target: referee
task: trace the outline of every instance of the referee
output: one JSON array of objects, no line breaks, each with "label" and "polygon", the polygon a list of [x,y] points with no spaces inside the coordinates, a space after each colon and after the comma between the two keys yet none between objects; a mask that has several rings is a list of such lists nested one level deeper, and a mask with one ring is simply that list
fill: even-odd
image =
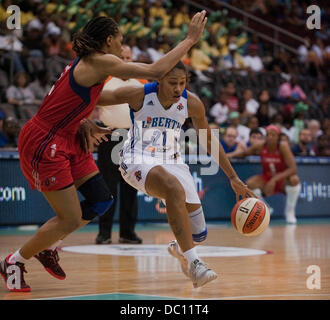
[{"label": "referee", "polygon": [[[123,104],[114,106],[98,106],[99,116],[100,121],[107,127],[111,127],[113,130],[120,129],[124,132],[126,132],[126,136],[122,137],[119,141],[111,141],[111,136],[108,136],[108,141],[99,145],[98,150],[98,167],[106,182],[109,188],[111,193],[114,197],[114,204],[104,215],[99,217],[99,232],[96,238],[96,244],[110,244],[112,241],[111,236],[113,221],[117,200],[117,191],[118,183],[120,186],[120,199],[119,222],[119,243],[142,244],[142,239],[137,236],[134,230],[137,219],[138,207],[137,194],[137,190],[125,182],[118,169],[119,154],[116,159],[111,159],[112,150],[120,143],[127,137],[127,132],[130,127],[129,104]],[[141,85],[148,82],[146,80],[126,79],[121,79],[112,77],[107,80],[103,90],[111,87],[111,90],[127,85]],[[123,44],[122,49],[122,59],[127,62],[132,62],[132,53],[129,46]]]}]

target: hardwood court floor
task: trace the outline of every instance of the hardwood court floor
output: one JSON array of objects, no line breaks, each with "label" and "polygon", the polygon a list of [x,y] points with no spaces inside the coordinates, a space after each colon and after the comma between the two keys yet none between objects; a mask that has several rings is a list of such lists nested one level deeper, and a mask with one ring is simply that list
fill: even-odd
[{"label": "hardwood court floor", "polygon": [[[63,251],[59,252],[61,265],[67,274],[67,279],[63,281],[54,278],[44,271],[37,259],[31,259],[26,266],[28,272],[24,278],[32,289],[31,293],[9,293],[5,287],[1,278],[0,299],[113,299],[261,299],[273,300],[284,299],[330,299],[330,219],[306,220],[299,221],[297,226],[286,225],[280,221],[273,222],[264,233],[254,238],[244,237],[237,233],[229,223],[209,224],[209,234],[204,246],[221,246],[220,250],[227,251],[229,247],[265,250],[268,254],[221,257],[206,257],[202,258],[218,273],[218,279],[198,289],[193,289],[191,282],[180,272],[179,263],[164,251],[166,245],[173,237],[168,225],[151,224],[138,226],[137,233],[143,238],[144,244],[150,244],[143,255],[135,256],[126,256],[77,253]],[[0,232],[0,257],[2,258],[19,247],[32,233],[2,228]],[[69,236],[63,243],[63,247],[94,245],[97,228],[95,224]],[[314,269],[308,270],[308,266],[318,266],[320,273],[320,288],[309,289],[308,285],[317,286],[318,282],[308,278],[317,275]],[[113,232],[113,243],[102,248],[118,247],[118,232]],[[125,254],[136,251],[135,247],[125,247]],[[161,248],[163,254],[158,255],[156,248]]]}]

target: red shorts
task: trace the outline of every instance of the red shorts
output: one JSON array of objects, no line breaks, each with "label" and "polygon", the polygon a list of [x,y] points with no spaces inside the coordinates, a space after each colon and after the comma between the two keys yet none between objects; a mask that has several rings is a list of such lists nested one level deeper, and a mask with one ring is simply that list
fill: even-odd
[{"label": "red shorts", "polygon": [[35,117],[25,124],[20,133],[18,141],[18,149],[20,157],[20,164],[23,173],[30,185],[31,189],[37,189],[40,191],[50,191],[59,190],[72,185],[74,181],[98,170],[98,168],[91,153],[84,152],[80,146],[78,135],[72,133],[59,130],[53,135],[54,130]]},{"label": "red shorts", "polygon": [[[281,180],[277,182],[276,182],[273,194],[281,193],[285,193],[284,188],[284,184],[285,180]],[[269,177],[265,175],[261,175],[261,177],[264,181],[266,183],[271,180],[271,177]]]}]

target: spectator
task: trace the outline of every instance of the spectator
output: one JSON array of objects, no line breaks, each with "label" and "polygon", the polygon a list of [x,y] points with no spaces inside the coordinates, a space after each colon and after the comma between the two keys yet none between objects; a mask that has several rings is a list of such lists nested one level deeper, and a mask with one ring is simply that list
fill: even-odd
[{"label": "spectator", "polygon": [[290,13],[287,17],[287,22],[295,26],[302,27],[304,27],[306,23],[306,17],[305,17],[301,14],[300,7],[296,3],[292,3],[292,7]]},{"label": "spectator", "polygon": [[268,70],[280,75],[281,77],[287,81],[290,79],[289,73],[290,67],[289,59],[290,59],[289,53],[287,52],[283,49],[279,49],[278,52],[276,52],[274,56],[272,56],[267,66]]},{"label": "spectator", "polygon": [[263,63],[261,59],[257,54],[258,50],[258,46],[254,44],[251,44],[248,48],[248,56],[247,54],[244,58],[244,64],[248,71],[257,73],[263,71],[264,69]]},{"label": "spectator", "polygon": [[311,131],[308,129],[302,129],[299,134],[299,139],[298,143],[294,145],[291,149],[294,155],[297,156],[315,156],[315,152],[314,151],[310,146],[312,139]]},{"label": "spectator", "polygon": [[153,62],[154,62],[160,59],[164,54],[164,53],[160,51],[160,47],[162,42],[162,38],[158,37],[157,38],[156,40],[151,42],[147,49],[147,53],[148,53],[152,61]]},{"label": "spectator", "polygon": [[201,40],[201,50],[205,53],[211,58],[215,65],[219,64],[219,60],[221,57],[221,55],[218,44],[217,43],[215,35],[214,36],[211,32],[209,36],[207,39],[203,40]]},{"label": "spectator", "polygon": [[312,139],[311,142],[312,144],[316,144],[317,142],[318,137],[323,133],[321,129],[320,123],[319,121],[315,119],[312,119],[308,121],[308,123],[307,128],[310,130]]},{"label": "spectator", "polygon": [[308,110],[308,105],[307,105],[302,102],[300,102],[295,105],[295,117],[293,123],[294,129],[295,127],[294,142],[297,143],[298,143],[299,139],[299,135],[301,130],[306,127],[306,119],[307,115],[306,113]]},{"label": "spectator", "polygon": [[37,74],[37,78],[31,83],[30,83],[28,87],[32,92],[36,100],[34,101],[38,104],[41,104],[44,98],[49,92],[51,88],[49,73],[46,71],[41,71]]},{"label": "spectator", "polygon": [[266,2],[263,0],[254,0],[249,9],[249,11],[256,15],[267,15],[268,13],[268,8]]},{"label": "spectator", "polygon": [[253,116],[249,116],[247,123],[247,127],[251,130],[255,129],[259,129],[259,121],[256,115],[251,115]]},{"label": "spectator", "polygon": [[137,38],[136,40],[136,44],[132,47],[132,53],[133,61],[137,62],[148,63],[152,63],[152,59],[149,54],[148,51],[147,43],[146,39],[141,38]]},{"label": "spectator", "polygon": [[42,41],[44,27],[42,23],[39,19],[34,19],[29,22],[26,28],[26,33],[23,39],[24,51],[24,55],[28,56],[37,57],[43,57],[44,55],[44,49]]},{"label": "spectator", "polygon": [[224,91],[222,91],[219,93],[218,102],[211,107],[210,112],[210,116],[212,116],[214,118],[213,123],[214,121],[217,125],[221,125],[223,124],[227,121],[228,117],[228,107],[226,104],[226,99],[227,97]]},{"label": "spectator", "polygon": [[229,51],[228,55],[225,55],[220,61],[220,68],[231,71],[231,72],[241,70],[245,68],[243,57],[237,52],[237,45],[233,43],[230,43],[228,47]]},{"label": "spectator", "polygon": [[320,118],[321,117],[328,117],[329,113],[328,108],[329,110],[330,99],[327,95],[325,91],[325,86],[323,82],[318,81],[315,86],[310,95],[310,102],[314,109],[313,110],[314,117]]},{"label": "spectator", "polygon": [[325,47],[323,42],[322,39],[318,38],[317,38],[315,42],[312,46],[312,51],[314,51],[318,58],[321,65],[323,62],[323,60],[325,51]]},{"label": "spectator", "polygon": [[253,91],[250,89],[245,89],[243,93],[243,103],[245,106],[246,111],[248,115],[254,115],[256,114],[259,107],[259,103],[253,98]]},{"label": "spectator", "polygon": [[[294,141],[296,129],[293,125],[293,121],[288,119],[284,120],[286,121],[282,121],[281,125],[278,124],[279,127],[281,127],[281,133],[286,134],[284,135],[288,138],[288,142],[290,145],[294,144]],[[283,117],[279,114],[278,118],[279,117],[282,117],[283,120]]]},{"label": "spectator", "polygon": [[299,85],[298,86],[297,76],[293,74],[291,74],[290,81],[284,82],[280,87],[278,93],[278,98],[282,100],[283,102],[288,103],[295,103],[301,101],[305,101],[307,97],[306,96],[306,95]]},{"label": "spectator", "polygon": [[0,148],[4,147],[4,146],[6,143],[7,142],[7,138],[4,133],[3,128],[4,120],[5,116],[0,110]]},{"label": "spectator", "polygon": [[311,93],[311,99],[314,104],[318,106],[320,106],[324,100],[326,95],[325,92],[324,87],[324,83],[318,81],[315,86]]},{"label": "spectator", "polygon": [[[3,148],[17,148],[19,129],[18,121],[13,117],[8,117],[3,120],[0,119],[0,147]],[[1,121],[3,121],[2,127],[2,134],[1,131]]]},{"label": "spectator", "polygon": [[48,57],[56,56],[65,57],[67,53],[64,53],[65,43],[61,36],[61,29],[54,24],[49,24],[49,26],[46,31],[44,39],[43,38],[44,51]]},{"label": "spectator", "polygon": [[228,82],[226,86],[225,85],[226,100],[226,104],[228,107],[228,111],[230,112],[239,110],[239,100],[236,94],[236,89],[233,82]]},{"label": "spectator", "polygon": [[155,24],[157,20],[161,20],[162,22],[162,27],[168,27],[169,25],[170,17],[163,6],[162,0],[156,0],[154,4],[152,6],[149,11],[150,21],[150,25],[151,25]]},{"label": "spectator", "polygon": [[305,37],[305,39],[304,43],[299,46],[298,49],[298,60],[303,64],[307,63],[308,59],[309,52],[311,49],[311,41],[309,37]]},{"label": "spectator", "polygon": [[322,134],[328,134],[328,135],[330,134],[329,129],[330,131],[330,118],[324,118],[323,120],[322,118],[321,126]]},{"label": "spectator", "polygon": [[179,9],[179,11],[175,14],[173,24],[174,27],[178,28],[182,28],[183,25],[188,25],[190,21],[188,6],[186,4],[182,4]]},{"label": "spectator", "polygon": [[224,133],[223,137],[220,141],[224,150],[229,157],[234,157],[234,152],[240,152],[244,150],[245,149],[245,145],[243,143],[239,143],[237,142],[238,132],[236,128],[232,126],[228,126],[230,127],[227,127]]},{"label": "spectator", "polygon": [[261,104],[259,107],[256,115],[258,119],[259,123],[259,124],[261,127],[265,127],[269,125],[270,123],[269,111],[268,104]]},{"label": "spectator", "polygon": [[196,47],[192,49],[191,58],[191,65],[194,70],[200,79],[201,81],[210,82],[211,79],[206,76],[206,75],[202,73],[205,71],[212,71],[212,59],[201,50],[201,42],[199,42],[197,46],[198,47]]},{"label": "spectator", "polygon": [[28,120],[37,112],[38,106],[34,104],[37,102],[33,93],[28,87],[28,79],[26,73],[17,73],[14,80],[14,85],[10,86],[6,91],[6,95],[8,103],[18,106],[18,114],[20,119]]},{"label": "spectator", "polygon": [[[1,59],[0,64],[6,72],[10,73],[11,60],[12,62],[15,73],[21,72],[25,72],[25,70],[21,56],[22,51],[23,49],[23,45],[21,41],[17,35],[13,30],[9,31],[0,23],[0,55]],[[1,18],[0,21],[1,23]]]},{"label": "spectator", "polygon": [[249,139],[246,146],[249,147],[252,145],[259,143],[262,143],[260,142],[264,141],[264,136],[259,128],[255,128],[250,130]]},{"label": "spectator", "polygon": [[243,49],[243,53],[244,55],[248,55],[248,49],[250,45],[255,45],[258,47],[257,52],[258,56],[260,56],[260,57],[264,56],[264,47],[257,34],[258,33],[252,33],[250,36],[250,40],[244,44]]},{"label": "spectator", "polygon": [[260,131],[265,137],[266,133],[266,132],[264,128],[259,126],[259,121],[257,116],[255,115],[253,115],[249,117],[246,125],[250,130],[250,131],[256,129],[260,130]]},{"label": "spectator", "polygon": [[257,110],[256,115],[258,119],[260,128],[261,127],[265,127],[269,125],[270,124],[270,120],[274,115],[278,113],[278,110],[274,107],[270,101],[270,96],[268,90],[263,90],[259,93],[258,98],[258,100],[259,106]]},{"label": "spectator", "polygon": [[231,112],[228,117],[230,124],[230,126],[236,128],[237,130],[237,139],[236,137],[237,142],[242,142],[245,144],[248,142],[249,138],[250,129],[244,125],[243,126],[240,122],[240,116],[239,112]]},{"label": "spectator", "polygon": [[314,50],[309,49],[308,53],[307,60],[305,63],[306,74],[312,77],[318,77],[322,78],[323,76],[322,71],[323,67],[323,63],[319,58]]},{"label": "spectator", "polygon": [[325,134],[321,134],[317,139],[317,143],[315,149],[314,149],[316,156],[325,156],[329,157],[330,155],[330,149],[329,136]]}]

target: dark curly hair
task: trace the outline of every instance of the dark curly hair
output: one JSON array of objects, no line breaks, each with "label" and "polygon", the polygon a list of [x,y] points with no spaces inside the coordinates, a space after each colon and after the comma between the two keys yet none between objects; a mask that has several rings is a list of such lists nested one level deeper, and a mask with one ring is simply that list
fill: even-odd
[{"label": "dark curly hair", "polygon": [[106,41],[107,37],[111,35],[116,36],[119,31],[119,27],[117,23],[111,18],[100,16],[92,19],[86,24],[84,28],[73,36],[73,49],[79,57],[84,57],[96,52],[102,52],[101,48]]}]

